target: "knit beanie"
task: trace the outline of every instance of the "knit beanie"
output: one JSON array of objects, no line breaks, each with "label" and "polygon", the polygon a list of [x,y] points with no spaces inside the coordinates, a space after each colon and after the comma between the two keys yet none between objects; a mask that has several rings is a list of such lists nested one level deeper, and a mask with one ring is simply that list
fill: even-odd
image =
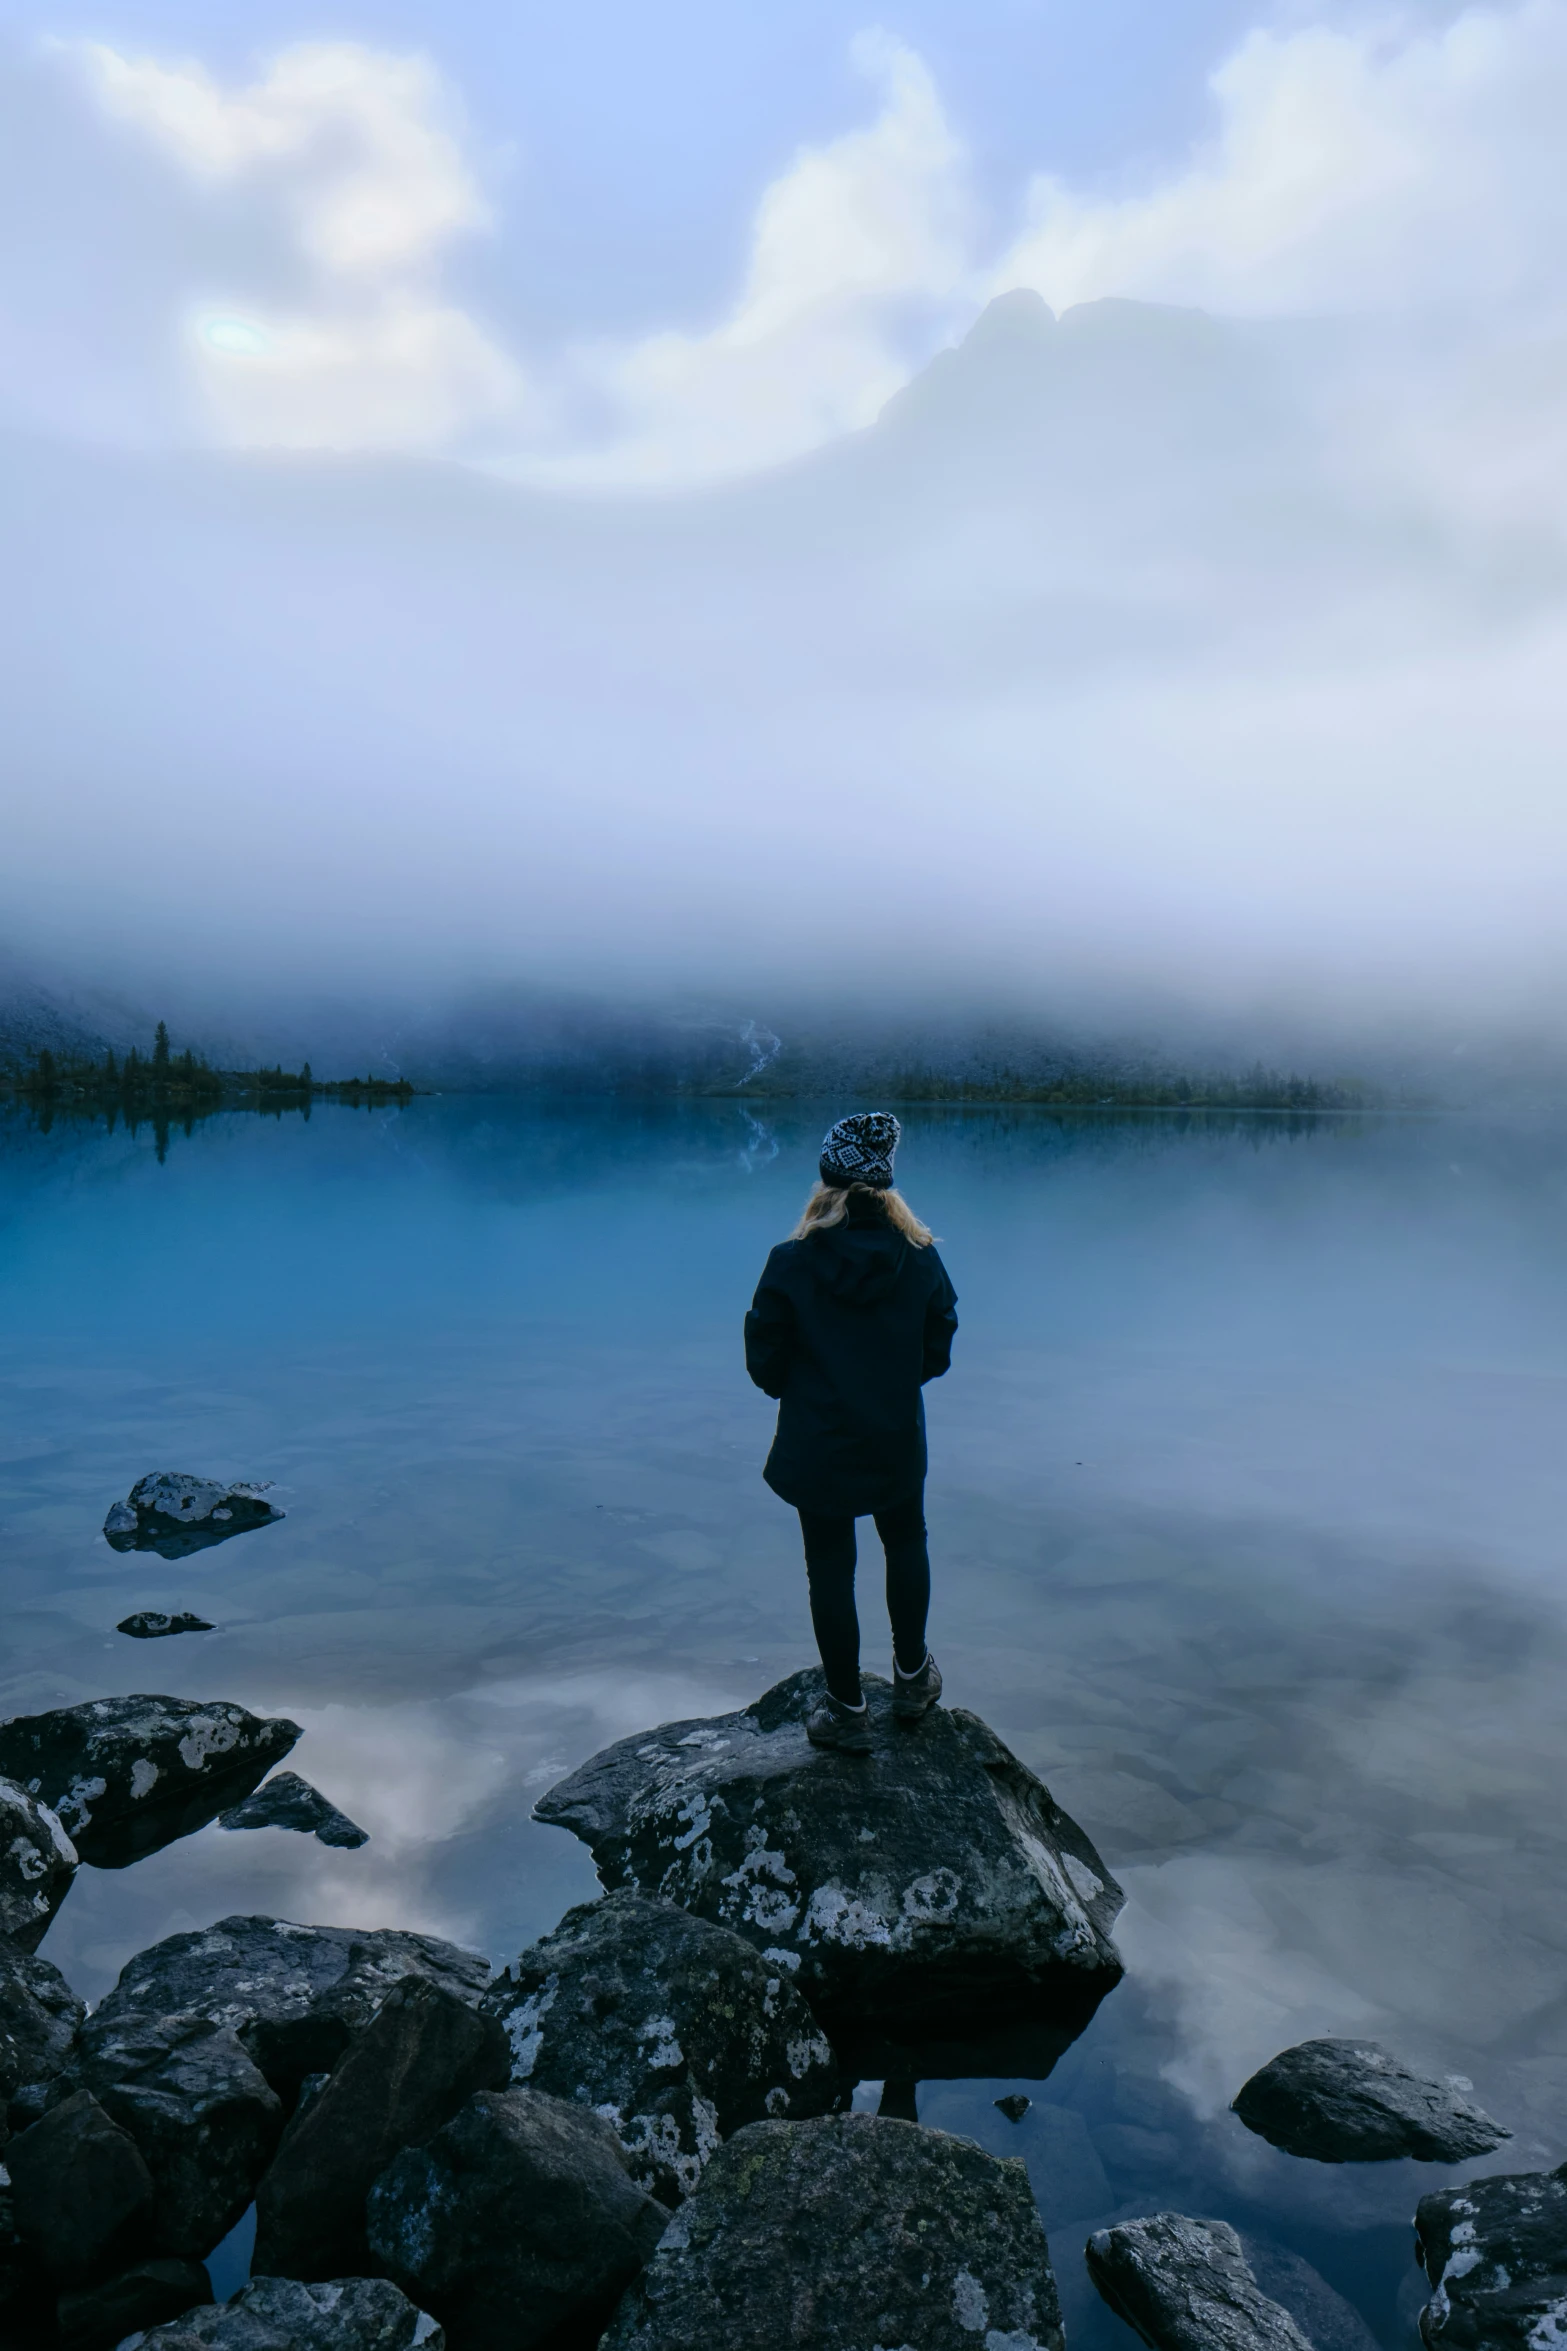
[{"label": "knit beanie", "polygon": [[824,1140],[819,1166],[822,1183],[839,1189],[858,1184],[881,1190],[893,1185],[893,1157],[902,1134],[898,1120],[887,1112],[852,1113],[835,1123]]}]

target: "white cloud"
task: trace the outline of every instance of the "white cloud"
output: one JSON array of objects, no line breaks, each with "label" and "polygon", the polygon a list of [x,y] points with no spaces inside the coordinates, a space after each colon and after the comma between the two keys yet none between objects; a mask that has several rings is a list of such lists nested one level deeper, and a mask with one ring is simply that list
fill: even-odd
[{"label": "white cloud", "polygon": [[[855,63],[881,88],[881,109],[872,123],[821,147],[804,149],[763,194],[755,217],[745,280],[730,314],[704,334],[660,333],[625,349],[581,354],[578,368],[597,405],[614,419],[606,444],[534,467],[554,477],[644,484],[699,479],[774,463],[869,422],[928,349],[935,317],[946,324],[973,311],[966,163],[926,66],[911,50],[881,34],[867,34],[855,44]],[[910,321],[924,330],[911,346]]]},{"label": "white cloud", "polygon": [[1560,0],[1525,0],[1517,7],[1471,8],[1441,30],[1423,30],[1404,18],[1364,28],[1253,32],[1212,78],[1219,130],[1180,173],[1146,192],[1109,197],[1080,194],[1048,175],[1032,185],[1027,230],[992,271],[993,288],[1030,284],[1057,307],[1110,294],[1194,303],[1233,313],[1363,309],[1562,294],[1567,186],[1559,127],[1567,110],[1567,9]]},{"label": "white cloud", "polygon": [[350,43],[306,43],[287,50],[248,88],[226,94],[199,63],[172,66],[126,57],[101,43],[70,44],[106,110],[150,134],[178,163],[199,176],[218,180],[269,167],[284,174],[302,250],[325,271],[350,275],[406,268],[429,261],[454,234],[486,225],[489,215],[464,157],[446,91],[432,67],[417,56],[393,56]]},{"label": "white cloud", "polygon": [[259,301],[240,286],[204,290],[186,315],[186,345],[220,439],[237,446],[420,447],[445,445],[521,404],[523,373],[470,316],[441,296],[433,273],[453,238],[489,224],[445,87],[427,62],[346,42],[300,44],[284,52],[250,86],[226,92],[202,66],[130,58],[98,42],[64,44],[106,112],[140,131],[179,168],[203,184],[262,181],[288,223],[301,278],[296,302]]}]

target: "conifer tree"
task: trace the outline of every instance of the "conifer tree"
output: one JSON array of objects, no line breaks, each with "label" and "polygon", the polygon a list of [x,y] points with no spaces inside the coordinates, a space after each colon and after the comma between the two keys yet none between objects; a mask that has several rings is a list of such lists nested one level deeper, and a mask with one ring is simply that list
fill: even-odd
[{"label": "conifer tree", "polygon": [[156,1027],[153,1061],[154,1083],[166,1082],[169,1073],[170,1053],[170,1043],[166,1023],[160,1020]]}]

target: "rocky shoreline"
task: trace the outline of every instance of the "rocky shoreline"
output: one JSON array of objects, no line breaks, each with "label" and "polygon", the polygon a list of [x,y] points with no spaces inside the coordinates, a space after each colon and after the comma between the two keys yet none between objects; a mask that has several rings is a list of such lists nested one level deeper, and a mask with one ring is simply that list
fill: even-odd
[{"label": "rocky shoreline", "polygon": [[[591,1758],[541,1798],[536,1813],[586,1840],[605,1889],[503,1968],[431,1936],[234,1915],[137,1953],[91,2015],[37,1948],[82,1864],[119,1869],[208,1823],[283,1822],[350,1844],[363,1834],[281,1763],[301,1734],[229,1703],[132,1695],[0,1724],[0,2340],[17,2351],[406,2351],[684,2351],[711,2343],[773,2351],[878,2343],[914,2351],[1064,2351],[1060,2303],[1044,2228],[1022,2163],[914,2121],[912,2086],[985,2028],[1058,2050],[1122,1975],[1111,1931],[1123,1896],[1085,1833],[979,1718],[954,1708],[900,1725],[870,1680],[877,1744],[869,1759],[813,1750],[802,1727],[820,1675],[796,1674],[732,1715],[658,1725]],[[1098,2229],[1085,2254],[1108,2304],[1162,2351],[1340,2351],[1359,2323],[1348,2309],[1325,2331],[1308,2317],[1337,2299],[1303,2262],[1259,2279],[1247,2244],[1222,2222],[1163,2212]],[[1427,2346],[1536,2345],[1567,2319],[1567,2167],[1445,2191],[1419,2207]],[[1235,2098],[1242,2121],[1301,2160],[1465,2160],[1507,2137],[1458,2082],[1426,2082],[1372,2043],[1317,2041],[1280,2053]],[[227,2304],[213,2304],[206,2260],[254,2205],[252,2280]],[[890,2086],[879,2115],[849,2112],[859,2053],[873,2047]]]}]

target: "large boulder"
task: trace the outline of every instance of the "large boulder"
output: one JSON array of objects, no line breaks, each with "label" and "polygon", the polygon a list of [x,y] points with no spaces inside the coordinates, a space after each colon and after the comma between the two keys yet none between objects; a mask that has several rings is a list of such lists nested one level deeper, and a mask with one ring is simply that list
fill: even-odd
[{"label": "large boulder", "polygon": [[650,2257],[668,2220],[667,2211],[637,2186],[610,2124],[586,2109],[523,2087],[475,2096],[426,2146],[400,2154],[372,2187],[367,2205],[368,2238],[379,2265],[446,2325],[453,2351],[530,2351],[557,2340],[592,2344],[630,2279]]},{"label": "large boulder", "polygon": [[53,1964],[0,1938],[0,2120],[17,2130],[41,2117],[56,2085],[68,2072],[86,2009]]},{"label": "large boulder", "polygon": [[81,1859],[100,1868],[122,1868],[204,1825],[250,1792],[301,1736],[299,1726],[283,1718],[261,1718],[228,1701],[201,1702],[137,1693],[0,1722],[0,1770],[54,1810]]},{"label": "large boulder", "polygon": [[135,2139],[152,2177],[156,2196],[155,2244],[159,2251],[198,2261],[211,2252],[245,2212],[278,2141],[284,2121],[282,2104],[231,2028],[197,2013],[145,2014],[100,2010],[87,2020],[80,2037],[75,2069],[108,2115]]},{"label": "large boulder", "polygon": [[239,1804],[220,1815],[220,1825],[226,1832],[274,1827],[313,1835],[324,1845],[354,1850],[368,1842],[368,1833],[354,1823],[308,1782],[290,1770],[276,1773]]},{"label": "large boulder", "polygon": [[146,1610],[134,1612],[125,1619],[118,1622],[115,1629],[125,1635],[139,1639],[148,1639],[170,1637],[189,1632],[203,1632],[215,1629],[211,1623],[190,1612],[174,1612]]},{"label": "large boulder", "polygon": [[665,1725],[607,1748],[545,1794],[536,1815],[582,1836],[607,1887],[631,1884],[740,1932],[793,1977],[830,2029],[851,2031],[868,2016],[884,2031],[914,2039],[1016,2016],[1091,2007],[1122,1971],[1109,1931],[1124,1897],[1085,1834],[977,1716],[938,1707],[912,1726],[891,1717],[889,1683],[865,1677],[876,1749],[868,1758],[813,1748],[804,1721],[823,1690],[819,1669],[794,1675],[739,1713]]},{"label": "large boulder", "polygon": [[76,1849],[55,1812],[35,1794],[13,1780],[0,1777],[0,1934],[29,1951],[35,1950],[73,1883],[78,1860]]},{"label": "large boulder", "polygon": [[1408,2157],[1423,2161],[1458,2161],[1491,2151],[1512,2134],[1467,2097],[1471,2084],[1461,2076],[1437,2080],[1413,2073],[1377,2044],[1343,2039],[1315,2039],[1288,2048],[1249,2078],[1233,2102],[1233,2110],[1248,2128],[1288,2154],[1324,2162],[1377,2161]]},{"label": "large boulder", "polygon": [[832,2050],[785,1969],[732,1931],[629,1889],[569,1911],[554,1932],[529,1948],[492,1985],[484,2004],[504,2021],[511,2045],[513,2079],[593,2107],[615,2127],[640,2184],[666,2205],[690,2192],[718,2141],[755,2119],[826,2112],[839,2102],[839,2069]]},{"label": "large boulder", "polygon": [[823,2346],[899,2346],[901,2351],[978,2351],[986,2343],[1013,2351],[1061,2351],[1063,2335],[1046,2237],[1022,2162],[994,2158],[964,2139],[887,2118],[848,2115],[750,2125],[719,2150],[671,2224],[647,2272],[631,2286],[604,2339],[604,2351],[689,2351],[696,2345],[745,2346],[745,2351],[822,2351]]},{"label": "large boulder", "polygon": [[1089,2272],[1103,2299],[1156,2351],[1314,2351],[1289,2311],[1262,2293],[1235,2230],[1224,2223],[1165,2213],[1096,2231],[1085,2248]]},{"label": "large boulder", "polygon": [[56,2318],[62,2351],[109,2351],[133,2331],[152,2327],[213,2301],[210,2279],[202,2263],[155,2256],[135,2263],[112,2277],[92,2285],[70,2288],[60,2294]]},{"label": "large boulder", "polygon": [[364,2231],[365,2197],[377,2176],[402,2148],[428,2139],[478,2091],[505,2086],[511,2063],[507,2037],[497,2018],[480,2012],[438,1984],[416,1976],[396,1984],[320,2090],[299,2108],[259,2189],[253,2272],[304,2280],[327,2279],[370,2269]]},{"label": "large boulder", "polygon": [[395,1983],[411,1976],[427,1978],[475,2006],[491,1977],[486,1960],[441,1939],[410,1932],[304,1925],[263,1916],[232,1915],[205,1929],[172,1936],[131,1958],[96,2013],[97,2019],[190,2011],[233,2029],[286,2107],[292,2109],[306,2075],[328,2072],[371,2018]]},{"label": "large boulder", "polygon": [[133,2139],[109,2117],[89,2092],[79,2089],[10,2141],[5,2151],[16,2234],[53,2277],[74,2286],[111,2272],[145,2248],[152,2231],[155,2194],[150,2172]]},{"label": "large boulder", "polygon": [[1421,2198],[1416,2215],[1417,2252],[1433,2291],[1420,2316],[1421,2334],[1431,2351],[1550,2351],[1567,2340],[1567,2166],[1551,2172],[1486,2177]]},{"label": "large boulder", "polygon": [[249,2283],[228,2303],[191,2310],[183,2317],[127,2338],[118,2351],[444,2351],[444,2331],[386,2279],[350,2278],[315,2284],[265,2277]]},{"label": "large boulder", "polygon": [[111,1505],[102,1530],[111,1547],[119,1551],[150,1550],[169,1560],[181,1558],[248,1530],[282,1519],[285,1513],[266,1499],[266,1486],[247,1481],[228,1484],[175,1471],[148,1474],[136,1483],[126,1501]]}]

